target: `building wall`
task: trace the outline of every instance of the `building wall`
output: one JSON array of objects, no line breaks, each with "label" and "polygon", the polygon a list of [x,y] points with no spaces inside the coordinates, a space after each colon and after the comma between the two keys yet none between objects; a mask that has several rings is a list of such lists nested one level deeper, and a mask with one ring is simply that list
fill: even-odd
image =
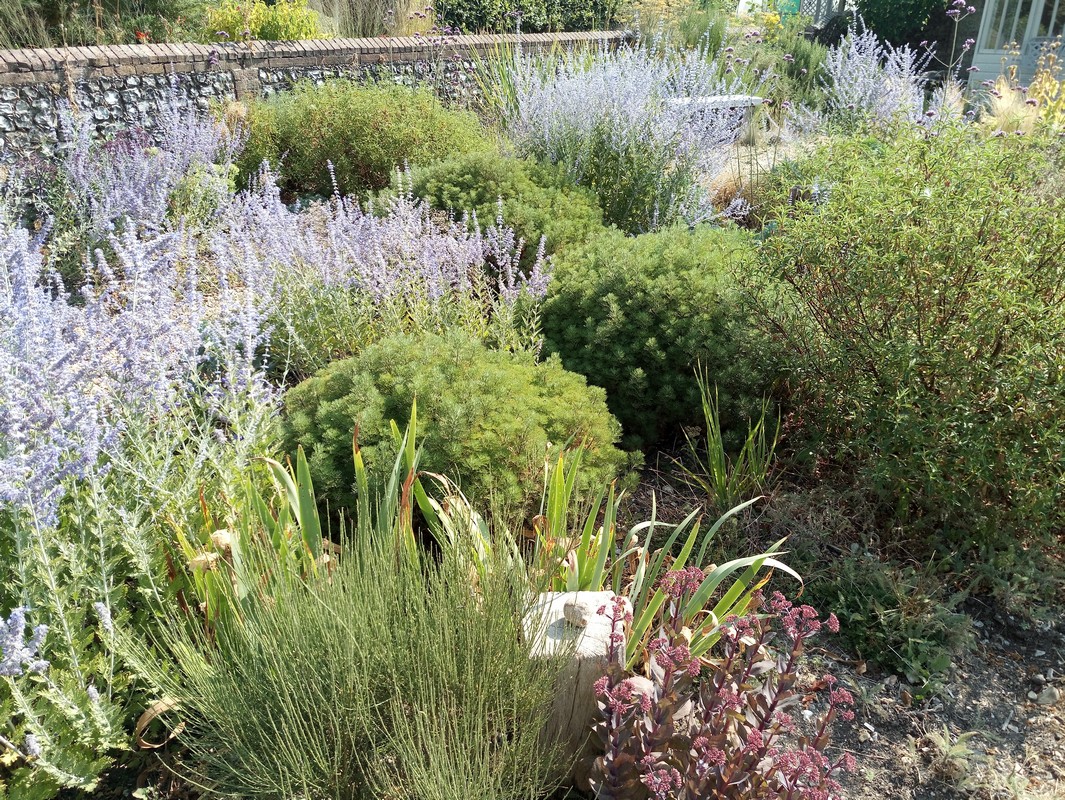
[{"label": "building wall", "polygon": [[105,136],[135,124],[151,131],[153,112],[175,95],[179,105],[207,109],[213,101],[256,99],[284,90],[300,79],[320,82],[333,77],[382,78],[410,84],[428,82],[447,98],[467,103],[477,89],[474,77],[477,60],[488,57],[504,46],[520,46],[525,52],[596,44],[615,45],[627,36],[620,32],[587,32],[581,33],[460,36],[437,39],[419,38],[332,39],[297,42],[260,42],[216,44],[152,44],[52,49],[0,50],[0,160],[12,160],[31,153],[50,153],[66,139],[61,109],[91,115],[98,133]]}]

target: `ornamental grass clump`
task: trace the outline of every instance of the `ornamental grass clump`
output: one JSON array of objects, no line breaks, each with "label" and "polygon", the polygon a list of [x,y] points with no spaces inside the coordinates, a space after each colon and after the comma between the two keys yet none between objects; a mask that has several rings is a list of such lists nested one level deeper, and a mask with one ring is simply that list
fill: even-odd
[{"label": "ornamental grass clump", "polygon": [[[523,563],[489,547],[476,574],[466,556],[467,543],[438,540],[439,552],[422,551],[414,541],[412,506],[421,489],[413,428],[402,438],[391,479],[376,497],[361,496],[349,530],[339,535],[339,550],[316,577],[301,578],[280,566],[269,547],[244,554],[262,564],[260,579],[243,592],[221,579],[238,614],[219,616],[211,627],[195,610],[185,615],[173,609],[170,625],[156,639],[177,665],[155,663],[143,647],[137,649],[161,696],[175,698],[165,720],[182,728],[182,739],[192,754],[183,767],[191,781],[220,795],[284,799],[296,796],[342,799],[380,797],[432,800],[539,798],[549,794],[566,756],[542,738],[558,672],[566,657],[533,657],[533,644],[522,632],[529,588]],[[223,578],[238,565],[220,560],[215,568]],[[314,498],[309,482],[299,482],[298,493]]]},{"label": "ornamental grass clump", "polygon": [[704,105],[699,99],[748,91],[739,75],[728,76],[715,59],[701,49],[671,53],[660,44],[649,47],[602,48],[588,53],[571,52],[555,61],[517,54],[510,62],[507,82],[511,101],[503,104],[505,128],[522,154],[562,166],[574,182],[597,192],[605,220],[632,234],[679,222],[692,223],[715,216],[702,182],[720,171],[726,161],[728,149],[741,133],[747,109]]},{"label": "ornamental grass clump", "polygon": [[[610,671],[595,683],[601,717],[594,728],[604,752],[594,763],[592,782],[597,798],[608,800],[695,800],[710,797],[787,799],[838,796],[838,774],[856,768],[851,754],[828,755],[832,725],[835,720],[852,721],[854,698],[828,674],[818,684],[829,692],[827,706],[806,731],[794,714],[801,701],[799,670],[808,641],[824,628],[834,633],[840,628],[834,614],[822,620],[810,606],[795,606],[777,591],[759,613],[730,618],[723,623],[720,652],[711,657],[696,657],[689,648],[679,611],[705,579],[701,569],[690,567],[664,574],[659,581],[674,610],[650,646],[649,678],[628,675],[611,656]],[[618,650],[631,617],[622,598],[599,611],[612,619],[611,651]]]}]

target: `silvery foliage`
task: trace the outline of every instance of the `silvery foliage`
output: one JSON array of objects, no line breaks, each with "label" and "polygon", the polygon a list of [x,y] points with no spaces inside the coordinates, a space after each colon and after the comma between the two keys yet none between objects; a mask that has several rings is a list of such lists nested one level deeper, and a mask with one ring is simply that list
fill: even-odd
[{"label": "silvery foliage", "polygon": [[[84,138],[73,146],[57,171],[76,182],[101,246],[84,261],[86,279],[76,298],[49,272],[47,254],[55,238],[48,222],[33,234],[19,217],[26,209],[16,177],[0,190],[0,549],[11,556],[0,564],[0,610],[13,607],[6,622],[0,699],[13,710],[4,729],[24,741],[20,753],[8,739],[0,740],[0,750],[15,750],[16,766],[50,784],[91,790],[112,749],[126,745],[122,689],[112,698],[116,669],[113,611],[129,614],[117,598],[149,573],[160,543],[145,534],[160,509],[169,480],[166,459],[187,448],[211,456],[194,438],[224,430],[226,411],[257,403],[271,407],[276,397],[258,371],[256,359],[266,340],[264,279],[240,262],[223,275],[208,261],[201,271],[197,239],[171,211],[170,199],[151,184],[173,187],[199,181],[204,158],[226,158],[225,134],[210,120],[187,117],[171,126],[173,140],[155,148],[129,134],[117,150]],[[214,465],[195,463],[183,500],[189,508]],[[14,635],[26,633],[21,609],[29,609],[37,625],[29,641],[16,646]],[[160,473],[152,476],[153,464],[140,463],[140,446],[162,456]],[[131,426],[149,435],[126,451]],[[209,171],[201,172],[209,191],[219,188]],[[212,430],[195,431],[195,420],[204,417]],[[83,635],[95,617],[99,626],[94,637]],[[73,490],[78,502],[61,504]],[[218,197],[220,212],[229,199]],[[49,659],[53,668],[39,673]]]},{"label": "silvery foliage", "polygon": [[882,123],[904,118],[918,123],[925,121],[926,70],[932,56],[931,49],[920,53],[907,45],[897,48],[882,41],[857,18],[851,24],[845,37],[829,50],[822,67],[821,81],[825,91],[824,107],[819,111],[803,107],[792,114],[790,122],[801,131],[808,132],[831,126],[852,129],[869,122]]},{"label": "silvery foliage", "polygon": [[[93,120],[87,115],[75,116],[69,106],[61,108],[61,124],[69,144],[59,167],[74,198],[78,214],[95,241],[128,226],[145,233],[159,233],[171,227],[169,215],[174,190],[198,170],[214,165],[228,166],[242,145],[242,136],[230,134],[221,124],[212,122],[182,99],[175,85],[155,113],[156,122],[151,139],[142,129],[127,130],[105,142],[96,141]],[[203,181],[204,190],[218,192],[217,183]]]},{"label": "silvery foliage", "polygon": [[575,183],[591,186],[599,193],[607,218],[625,227],[642,231],[681,220],[694,223],[714,213],[700,182],[718,173],[727,161],[728,149],[740,135],[747,109],[703,107],[693,99],[741,94],[747,90],[740,75],[730,74],[704,49],[671,51],[660,38],[646,47],[601,48],[589,54],[573,53],[554,61],[518,54],[509,67],[515,94],[505,126],[521,153],[564,166]]},{"label": "silvery foliage", "polygon": [[47,661],[39,657],[39,651],[48,630],[46,625],[35,625],[30,636],[26,637],[27,621],[27,608],[17,607],[11,611],[6,620],[0,615],[0,677],[19,677],[26,673],[44,673],[49,665]]},{"label": "silvery foliage", "polygon": [[[509,304],[524,292],[541,299],[547,288],[549,264],[542,251],[528,274],[520,271],[517,265],[523,243],[500,219],[485,229],[466,220],[439,220],[428,206],[403,191],[378,213],[361,208],[353,199],[336,196],[327,204],[305,212],[294,211],[282,202],[276,182],[268,169],[262,172],[254,188],[237,196],[226,209],[222,226],[210,237],[212,254],[224,273],[243,265],[246,272],[289,277],[299,272],[325,287],[342,287],[365,294],[378,304],[413,292],[432,301],[445,301],[452,293],[473,291],[488,262],[497,268],[495,293]],[[259,296],[268,293],[265,284],[256,289]]]},{"label": "silvery foliage", "polygon": [[[123,418],[131,414],[161,415],[183,396],[206,356],[211,356],[225,390],[249,385],[251,356],[264,339],[261,318],[248,318],[250,275],[242,274],[233,288],[219,276],[198,276],[195,259],[187,258],[192,244],[178,221],[174,230],[164,230],[169,197],[160,187],[174,187],[196,163],[233,153],[224,133],[212,122],[171,111],[160,124],[173,137],[164,147],[134,146],[135,133],[110,152],[82,136],[60,165],[93,215],[109,255],[99,249],[85,264],[87,279],[76,304],[57,278],[47,276],[48,226],[33,236],[20,222],[18,197],[6,192],[0,199],[0,509],[10,508],[36,525],[53,526],[67,479],[103,474],[107,452],[117,444]],[[200,287],[203,281],[222,284],[207,307]]]}]

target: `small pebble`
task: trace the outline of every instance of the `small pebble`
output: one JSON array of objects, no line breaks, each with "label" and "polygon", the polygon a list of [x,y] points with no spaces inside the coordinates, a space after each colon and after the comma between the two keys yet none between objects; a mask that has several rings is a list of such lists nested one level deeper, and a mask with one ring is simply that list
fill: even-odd
[{"label": "small pebble", "polygon": [[1052,705],[1058,702],[1061,694],[1059,689],[1054,686],[1047,686],[1039,693],[1035,700],[1036,703],[1042,705]]}]

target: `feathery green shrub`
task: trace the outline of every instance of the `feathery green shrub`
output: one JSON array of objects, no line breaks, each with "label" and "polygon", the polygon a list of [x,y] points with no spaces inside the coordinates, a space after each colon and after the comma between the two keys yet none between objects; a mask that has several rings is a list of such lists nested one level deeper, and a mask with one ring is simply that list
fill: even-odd
[{"label": "feathery green shrub", "polygon": [[627,456],[613,445],[621,431],[607,409],[602,390],[587,386],[583,378],[563,369],[556,358],[537,364],[531,354],[493,351],[460,332],[446,335],[396,336],[370,346],[351,359],[335,362],[285,395],[285,438],[290,451],[301,445],[308,454],[312,475],[322,497],[336,508],[353,508],[355,476],[351,458],[353,433],[358,429],[358,442],[370,472],[381,479],[392,449],[391,420],[403,427],[416,396],[424,435],[423,468],[452,477],[467,496],[485,505],[526,512],[541,493],[545,461],[567,444],[585,444],[583,477],[594,487],[612,479],[626,464]]},{"label": "feathery green shrub", "polygon": [[729,446],[741,444],[747,432],[747,419],[761,410],[761,399],[772,382],[772,370],[761,338],[754,333],[730,270],[748,265],[753,250],[749,238],[743,231],[703,227],[693,230],[674,228],[631,238],[613,230],[558,255],[542,318],[546,352],[557,353],[566,368],[585,375],[590,383],[606,389],[608,405],[624,428],[626,446],[649,447],[680,435],[682,425],[697,425],[703,421],[695,368],[702,363],[708,380],[719,388],[721,426]]},{"label": "feathery green shrub", "polygon": [[457,216],[475,212],[481,225],[491,224],[501,212],[505,224],[524,240],[523,265],[533,260],[543,238],[547,255],[581,242],[598,232],[604,223],[594,192],[573,185],[558,168],[523,159],[507,157],[492,152],[476,152],[451,158],[413,170],[410,175],[410,190],[415,197],[423,198],[434,208],[449,211]]},{"label": "feathery green shrub", "polygon": [[248,142],[238,162],[243,185],[257,174],[263,161],[269,161],[280,176],[278,184],[289,191],[329,196],[337,189],[342,195],[359,194],[385,188],[397,167],[425,163],[459,153],[492,149],[475,114],[446,109],[429,89],[389,85],[365,85],[346,80],[334,80],[319,87],[304,81],[287,91],[248,105],[247,114]]}]

